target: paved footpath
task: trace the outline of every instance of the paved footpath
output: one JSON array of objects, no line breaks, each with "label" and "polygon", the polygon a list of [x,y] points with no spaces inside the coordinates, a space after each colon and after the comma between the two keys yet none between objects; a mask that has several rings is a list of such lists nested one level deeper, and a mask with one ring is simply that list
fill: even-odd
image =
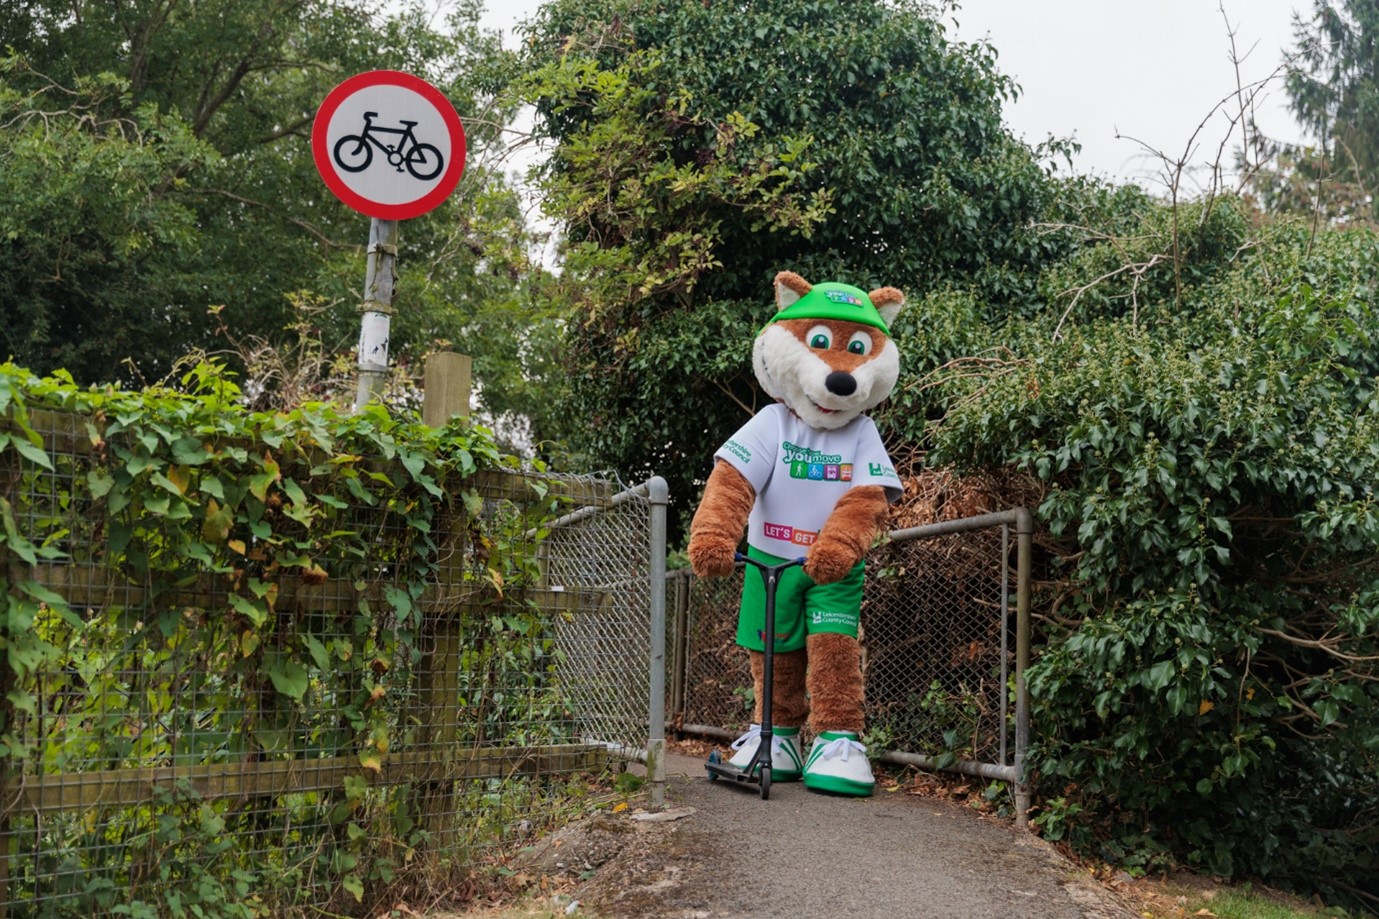
[{"label": "paved footpath", "polygon": [[766,802],[755,787],[708,781],[700,759],[670,753],[667,762],[667,811],[657,819],[650,813],[599,818],[603,822],[583,827],[579,841],[569,836],[535,852],[533,857],[588,879],[573,895],[598,916],[693,919],[837,917],[841,919],[1135,919],[1135,914],[1037,838],[951,802],[879,790],[871,799],[818,796],[797,783],[775,783]]}]

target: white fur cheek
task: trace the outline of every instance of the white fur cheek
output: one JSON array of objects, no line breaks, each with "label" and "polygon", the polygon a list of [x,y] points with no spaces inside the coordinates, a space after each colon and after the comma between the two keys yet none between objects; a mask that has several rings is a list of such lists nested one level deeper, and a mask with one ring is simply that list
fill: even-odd
[{"label": "white fur cheek", "polygon": [[799,380],[799,370],[802,363],[813,359],[807,348],[793,335],[777,326],[770,326],[759,335],[754,344],[753,365],[758,381],[767,394],[793,408],[799,403],[807,400]]},{"label": "white fur cheek", "polygon": [[752,360],[754,372],[758,382],[766,393],[771,397],[778,400],[782,398],[774,379],[769,369],[765,354],[767,335],[765,331],[754,340]]},{"label": "white fur cheek", "polygon": [[884,401],[892,392],[898,379],[899,369],[899,351],[893,342],[887,341],[881,354],[864,364],[853,374],[859,378],[859,389],[865,387],[868,392],[867,401],[860,407],[861,411],[869,410]]}]

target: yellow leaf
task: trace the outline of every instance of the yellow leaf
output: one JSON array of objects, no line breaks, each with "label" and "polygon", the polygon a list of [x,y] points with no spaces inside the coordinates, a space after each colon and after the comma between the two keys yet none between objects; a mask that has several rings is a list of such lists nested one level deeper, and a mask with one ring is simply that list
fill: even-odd
[{"label": "yellow leaf", "polygon": [[627,802],[620,802],[612,808],[612,812],[617,813],[626,810],[628,806]]},{"label": "yellow leaf", "polygon": [[244,657],[248,657],[256,650],[260,643],[260,639],[256,632],[246,630],[241,636],[240,640],[241,652]]},{"label": "yellow leaf", "polygon": [[191,478],[190,470],[184,466],[174,466],[169,468],[166,474],[167,478],[178,488],[181,493],[185,494]]},{"label": "yellow leaf", "polygon": [[218,543],[226,539],[234,523],[234,515],[227,508],[223,508],[214,498],[210,498],[208,502],[205,519],[202,527],[203,538],[212,543]]},{"label": "yellow leaf", "polygon": [[245,543],[241,540],[236,539],[227,541],[227,546],[232,550],[242,555],[244,555],[246,551]]},{"label": "yellow leaf", "polygon": [[1214,703],[1208,700],[1203,700],[1199,705],[1199,717],[1209,712],[1214,708]]},{"label": "yellow leaf", "polygon": [[360,766],[376,773],[381,773],[381,757],[373,753],[364,752],[359,755]]}]

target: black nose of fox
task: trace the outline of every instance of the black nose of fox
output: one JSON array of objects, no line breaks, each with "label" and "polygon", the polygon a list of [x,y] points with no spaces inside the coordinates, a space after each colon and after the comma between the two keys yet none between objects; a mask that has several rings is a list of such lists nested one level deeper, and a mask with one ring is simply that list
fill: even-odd
[{"label": "black nose of fox", "polygon": [[825,380],[825,387],[832,394],[845,397],[851,395],[856,391],[857,385],[855,378],[849,373],[841,371],[835,371],[828,374]]}]

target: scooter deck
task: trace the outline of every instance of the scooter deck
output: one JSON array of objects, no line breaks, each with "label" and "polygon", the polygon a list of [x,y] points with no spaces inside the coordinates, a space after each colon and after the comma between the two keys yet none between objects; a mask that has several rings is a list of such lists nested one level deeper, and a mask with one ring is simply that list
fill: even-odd
[{"label": "scooter deck", "polygon": [[769,764],[756,759],[744,769],[722,760],[718,752],[714,750],[704,765],[710,781],[725,779],[734,784],[757,787],[761,789],[763,799],[768,797],[771,782],[770,775],[771,768]]}]

